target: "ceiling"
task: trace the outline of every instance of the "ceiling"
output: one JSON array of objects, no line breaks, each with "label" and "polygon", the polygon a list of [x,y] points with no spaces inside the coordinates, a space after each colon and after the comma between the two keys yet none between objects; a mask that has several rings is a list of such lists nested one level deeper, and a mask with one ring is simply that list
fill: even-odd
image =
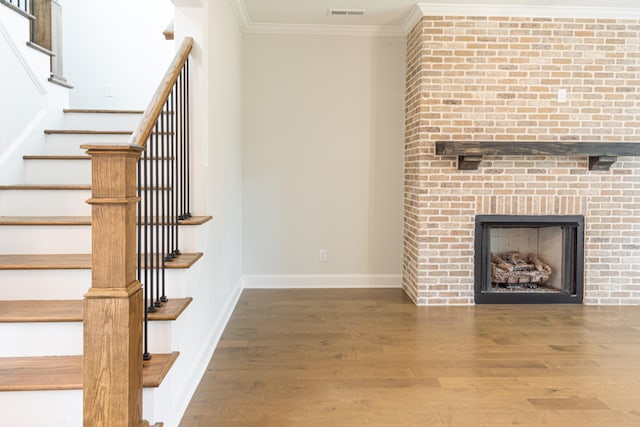
[{"label": "ceiling", "polygon": [[[417,11],[427,13],[431,10],[438,15],[449,9],[461,12],[477,13],[486,10],[496,13],[520,10],[540,10],[540,8],[565,12],[564,16],[573,16],[574,9],[589,10],[591,14],[603,12],[607,16],[628,16],[631,9],[636,17],[640,12],[640,1],[634,0],[416,0],[232,0],[237,13],[244,24],[244,30],[250,32],[311,32],[322,29],[326,30],[366,28],[391,32],[405,33]],[[343,9],[366,10],[363,16],[333,16],[328,13],[329,9]],[[416,8],[416,3],[420,3],[420,8]]]}]

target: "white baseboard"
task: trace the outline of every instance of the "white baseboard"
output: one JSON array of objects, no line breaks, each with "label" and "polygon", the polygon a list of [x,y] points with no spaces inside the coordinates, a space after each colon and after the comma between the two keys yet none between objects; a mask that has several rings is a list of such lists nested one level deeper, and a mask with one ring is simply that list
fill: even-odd
[{"label": "white baseboard", "polygon": [[268,289],[322,288],[401,288],[402,283],[401,274],[387,274],[371,275],[357,274],[330,274],[326,275],[243,275],[244,288],[249,289],[263,288]]}]

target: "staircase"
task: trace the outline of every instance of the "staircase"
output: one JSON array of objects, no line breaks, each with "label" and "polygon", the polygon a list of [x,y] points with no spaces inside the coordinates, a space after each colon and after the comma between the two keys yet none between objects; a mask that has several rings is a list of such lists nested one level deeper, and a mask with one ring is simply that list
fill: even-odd
[{"label": "staircase", "polygon": [[[82,397],[83,295],[91,285],[91,208],[85,201],[91,197],[91,163],[79,145],[106,142],[126,143],[143,114],[139,111],[65,110],[61,128],[41,130],[47,139],[43,153],[24,156],[24,183],[0,186],[0,343],[0,426],[82,426]],[[149,314],[149,349],[153,356],[144,366],[143,419],[161,422],[170,410],[184,405],[172,396],[179,381],[170,380],[172,368],[180,359],[181,336],[187,327],[187,318],[193,302],[193,272],[203,254],[199,251],[198,230],[212,219],[208,216],[195,216],[180,222],[181,255],[169,264],[167,278],[169,302],[157,311]],[[190,365],[194,359],[191,354],[185,362]],[[188,365],[180,370],[188,372]]]}]

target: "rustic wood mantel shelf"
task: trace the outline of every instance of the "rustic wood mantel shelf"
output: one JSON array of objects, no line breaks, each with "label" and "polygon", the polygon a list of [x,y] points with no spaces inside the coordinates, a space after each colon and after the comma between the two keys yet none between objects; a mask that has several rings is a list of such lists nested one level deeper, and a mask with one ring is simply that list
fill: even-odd
[{"label": "rustic wood mantel shelf", "polygon": [[526,142],[504,141],[436,141],[436,155],[458,155],[458,170],[477,170],[483,155],[518,156],[589,156],[589,170],[602,171],[607,171],[612,164],[616,162],[618,156],[640,156],[640,143],[634,142],[588,142],[578,141],[548,142],[536,141]]}]

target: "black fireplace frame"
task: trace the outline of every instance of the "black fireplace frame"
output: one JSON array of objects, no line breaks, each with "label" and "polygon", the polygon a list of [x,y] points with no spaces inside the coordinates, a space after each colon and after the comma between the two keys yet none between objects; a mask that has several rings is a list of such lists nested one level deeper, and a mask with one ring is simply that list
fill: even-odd
[{"label": "black fireplace frame", "polygon": [[[476,304],[527,304],[582,303],[583,299],[584,264],[584,217],[577,215],[477,215],[475,219],[474,298]],[[541,293],[533,292],[491,292],[491,281],[490,258],[489,254],[490,232],[492,228],[535,228],[561,226],[563,233],[563,267],[562,288],[560,292]]]}]

